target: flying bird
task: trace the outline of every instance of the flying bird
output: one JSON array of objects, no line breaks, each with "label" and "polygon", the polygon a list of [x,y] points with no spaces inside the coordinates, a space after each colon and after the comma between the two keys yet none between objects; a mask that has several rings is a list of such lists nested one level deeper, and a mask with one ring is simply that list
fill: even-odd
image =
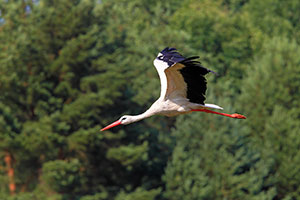
[{"label": "flying bird", "polygon": [[205,94],[207,87],[207,82],[204,76],[210,72],[214,73],[214,72],[202,66],[200,62],[196,60],[198,56],[189,57],[187,58],[183,56],[174,48],[167,47],[158,54],[153,63],[160,77],[161,89],[160,97],[154,102],[150,108],[143,113],[135,116],[125,115],[115,122],[100,130],[103,131],[118,125],[125,125],[136,122],[154,115],[174,116],[197,111],[221,115],[223,116],[240,119],[245,119],[246,117],[240,114],[228,114],[214,111],[210,109],[224,109],[219,106],[212,104],[205,104]]}]

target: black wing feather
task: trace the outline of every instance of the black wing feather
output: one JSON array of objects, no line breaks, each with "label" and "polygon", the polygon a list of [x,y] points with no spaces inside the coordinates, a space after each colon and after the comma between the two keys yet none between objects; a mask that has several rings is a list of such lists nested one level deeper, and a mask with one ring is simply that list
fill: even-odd
[{"label": "black wing feather", "polygon": [[196,58],[197,57],[190,57],[185,60],[180,62],[180,63],[184,65],[185,67],[179,70],[183,77],[187,85],[187,97],[190,101],[191,102],[201,104],[205,105],[204,104],[205,99],[205,94],[207,87],[207,82],[204,76],[211,71],[207,69],[202,66],[200,62],[192,60]]},{"label": "black wing feather", "polygon": [[187,97],[189,100],[191,102],[204,105],[205,98],[205,94],[207,87],[207,82],[204,76],[208,73],[211,72],[216,73],[202,66],[200,62],[195,60],[199,58],[198,56],[194,56],[187,58],[184,57],[173,48],[166,47],[165,49],[160,52],[164,56],[160,59],[166,62],[167,62],[170,67],[177,63],[180,63],[186,66],[179,70],[179,71],[183,77],[187,85]]}]

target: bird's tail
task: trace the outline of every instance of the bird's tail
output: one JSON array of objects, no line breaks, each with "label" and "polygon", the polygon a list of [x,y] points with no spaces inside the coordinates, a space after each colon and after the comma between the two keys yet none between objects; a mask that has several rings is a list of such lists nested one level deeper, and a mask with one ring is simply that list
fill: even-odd
[{"label": "bird's tail", "polygon": [[217,105],[213,104],[205,104],[205,107],[208,108],[218,109],[223,110],[223,108]]}]

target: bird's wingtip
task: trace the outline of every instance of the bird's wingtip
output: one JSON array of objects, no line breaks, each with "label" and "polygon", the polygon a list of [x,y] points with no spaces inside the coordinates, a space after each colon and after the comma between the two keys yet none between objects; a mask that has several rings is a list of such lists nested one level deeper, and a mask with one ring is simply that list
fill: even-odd
[{"label": "bird's wingtip", "polygon": [[168,47],[164,48],[161,52],[162,53],[171,52],[172,51],[176,51],[177,49],[173,47]]},{"label": "bird's wingtip", "polygon": [[217,76],[218,76],[220,75],[216,72],[211,70],[207,70],[210,72],[216,75]]}]

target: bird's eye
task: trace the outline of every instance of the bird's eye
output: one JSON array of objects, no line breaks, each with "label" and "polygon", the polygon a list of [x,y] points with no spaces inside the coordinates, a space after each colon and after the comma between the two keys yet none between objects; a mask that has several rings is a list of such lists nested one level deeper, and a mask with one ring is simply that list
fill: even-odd
[{"label": "bird's eye", "polygon": [[122,121],[126,120],[126,117],[125,117],[121,119]]}]

